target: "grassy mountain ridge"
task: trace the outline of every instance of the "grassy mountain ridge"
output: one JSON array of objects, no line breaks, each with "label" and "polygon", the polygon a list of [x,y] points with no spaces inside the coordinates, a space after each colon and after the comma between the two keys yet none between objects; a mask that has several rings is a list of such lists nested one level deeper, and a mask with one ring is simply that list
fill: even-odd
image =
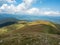
[{"label": "grassy mountain ridge", "polygon": [[56,24],[48,21],[40,21],[42,20],[38,21],[29,22],[25,21],[18,21],[17,23],[4,27],[0,28],[0,30],[3,30],[1,31],[0,32],[2,32],[0,35],[0,45],[60,45],[60,31]]}]

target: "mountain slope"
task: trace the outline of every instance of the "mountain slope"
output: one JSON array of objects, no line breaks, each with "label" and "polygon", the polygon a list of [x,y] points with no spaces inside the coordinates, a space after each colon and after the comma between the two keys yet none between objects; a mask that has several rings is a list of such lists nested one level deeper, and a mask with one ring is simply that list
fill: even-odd
[{"label": "mountain slope", "polygon": [[55,28],[57,28],[52,22],[46,21],[34,21],[36,22],[31,22],[27,25],[35,25],[40,24],[49,25]]},{"label": "mountain slope", "polygon": [[[5,27],[7,30],[11,30],[9,31],[8,31],[2,34],[0,34],[0,45],[60,45],[60,31],[55,28],[59,28],[53,23],[48,21],[38,21],[30,22],[20,21],[15,24]],[[4,27],[3,26],[3,28],[4,28]],[[59,35],[58,36],[58,34],[59,34]]]},{"label": "mountain slope", "polygon": [[23,30],[32,31],[36,31],[40,32],[41,30],[41,32],[52,33],[60,34],[60,30],[58,28],[54,23],[47,21],[35,21],[33,22],[29,22],[26,24],[24,24],[26,25],[22,28],[18,30]]},{"label": "mountain slope", "polygon": [[[21,31],[21,30],[34,31],[36,30],[36,31],[39,31],[39,32],[42,31],[43,32],[45,31],[46,33],[56,33],[56,34],[60,34],[60,31],[59,28],[57,26],[57,25],[51,22],[48,21],[41,21],[41,20],[40,21],[27,22],[27,21],[21,20],[15,23],[16,23],[9,26],[4,27],[2,29],[7,29],[9,31],[10,30],[18,31],[18,30]],[[0,30],[1,30],[1,29]]]}]

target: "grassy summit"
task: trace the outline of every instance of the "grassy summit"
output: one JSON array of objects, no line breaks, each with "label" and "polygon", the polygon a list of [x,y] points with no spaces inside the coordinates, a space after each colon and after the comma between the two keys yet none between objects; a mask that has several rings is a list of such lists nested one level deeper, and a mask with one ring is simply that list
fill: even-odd
[{"label": "grassy summit", "polygon": [[18,21],[18,22],[11,25],[0,28],[0,33],[1,31],[0,36],[0,45],[60,45],[60,30],[58,26],[59,25],[57,25],[54,23],[47,21],[35,21],[31,22],[23,21]]}]

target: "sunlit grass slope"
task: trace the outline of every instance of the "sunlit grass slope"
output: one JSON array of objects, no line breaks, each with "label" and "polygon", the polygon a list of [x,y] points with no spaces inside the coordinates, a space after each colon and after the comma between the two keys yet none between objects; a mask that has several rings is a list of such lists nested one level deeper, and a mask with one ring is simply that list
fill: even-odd
[{"label": "sunlit grass slope", "polygon": [[56,24],[48,21],[40,21],[42,20],[38,21],[29,22],[25,21],[18,21],[17,23],[4,27],[0,28],[0,45],[60,45],[60,31]]}]

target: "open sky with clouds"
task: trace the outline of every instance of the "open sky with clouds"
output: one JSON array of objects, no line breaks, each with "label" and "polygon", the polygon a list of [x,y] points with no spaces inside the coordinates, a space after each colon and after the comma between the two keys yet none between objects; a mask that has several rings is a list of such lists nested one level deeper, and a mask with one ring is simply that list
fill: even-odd
[{"label": "open sky with clouds", "polygon": [[33,15],[41,15],[54,16],[60,16],[60,0],[0,0],[0,15],[1,13],[10,14],[18,14],[23,15],[21,14],[26,15],[24,14]]}]

